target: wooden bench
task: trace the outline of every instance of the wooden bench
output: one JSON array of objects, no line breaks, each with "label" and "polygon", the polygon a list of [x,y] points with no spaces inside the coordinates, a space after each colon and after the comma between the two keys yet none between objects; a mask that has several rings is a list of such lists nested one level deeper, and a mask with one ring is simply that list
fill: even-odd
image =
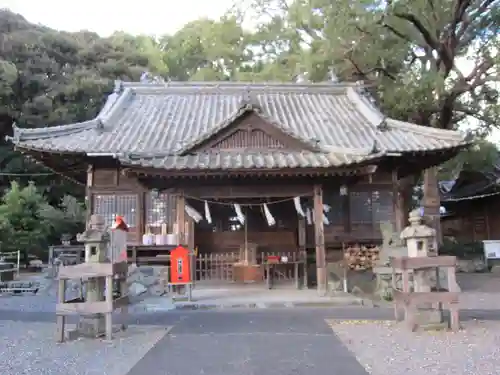
[{"label": "wooden bench", "polygon": [[[391,258],[392,276],[392,284],[394,301],[395,315],[397,321],[404,320],[412,331],[416,330],[418,325],[416,319],[418,311],[418,307],[424,304],[429,304],[441,311],[443,305],[447,307],[450,312],[450,328],[454,331],[460,330],[459,313],[459,296],[460,292],[456,279],[455,271],[457,262],[456,257],[452,256],[434,256],[432,257],[403,257]],[[423,271],[425,270],[433,270],[436,274],[437,285],[436,286],[436,291],[424,292],[411,290],[410,285],[410,274],[416,271]],[[448,291],[440,291],[441,287],[439,281],[439,268],[444,268],[447,273]],[[402,289],[398,289],[398,286],[396,282],[397,274],[401,274]],[[399,313],[402,307],[405,316],[401,317]]]}]

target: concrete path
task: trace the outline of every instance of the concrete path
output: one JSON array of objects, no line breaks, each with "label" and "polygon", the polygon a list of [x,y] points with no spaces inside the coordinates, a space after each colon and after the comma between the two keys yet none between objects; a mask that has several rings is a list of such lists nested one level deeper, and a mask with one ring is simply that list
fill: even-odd
[{"label": "concrete path", "polygon": [[202,374],[206,375],[263,374],[269,375],[274,374],[291,375],[295,374],[314,375],[367,375],[366,371],[333,333],[323,318],[322,314],[309,314],[302,312],[287,310],[270,310],[265,312],[259,311],[203,312],[185,315],[174,326],[169,335],[160,340],[132,369],[127,375],[167,375]]}]

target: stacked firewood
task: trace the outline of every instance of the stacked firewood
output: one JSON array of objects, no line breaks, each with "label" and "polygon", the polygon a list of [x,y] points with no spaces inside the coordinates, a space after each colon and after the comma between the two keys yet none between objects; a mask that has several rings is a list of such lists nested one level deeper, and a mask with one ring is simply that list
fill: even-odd
[{"label": "stacked firewood", "polygon": [[376,262],[379,258],[379,254],[380,250],[378,246],[353,245],[348,247],[344,248],[344,260],[346,265],[349,269],[358,271],[370,269],[374,267]]}]

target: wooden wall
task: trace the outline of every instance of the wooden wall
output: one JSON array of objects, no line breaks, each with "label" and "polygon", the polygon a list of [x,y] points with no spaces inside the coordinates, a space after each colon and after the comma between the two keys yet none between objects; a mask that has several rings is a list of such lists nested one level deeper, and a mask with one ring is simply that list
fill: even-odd
[{"label": "wooden wall", "polygon": [[129,227],[129,243],[140,243],[146,228],[156,234],[161,232],[161,223],[167,223],[170,232],[175,221],[176,213],[175,197],[167,194],[154,195],[133,178],[125,176],[117,169],[95,169],[89,172],[89,200],[92,213],[101,214],[105,219],[107,224],[112,223],[115,213],[124,217]]},{"label": "wooden wall", "polygon": [[466,200],[445,205],[447,209],[452,215],[441,220],[441,225],[444,237],[449,237],[461,242],[471,242],[487,240],[496,240],[500,239],[500,196],[493,196],[482,199]]},{"label": "wooden wall", "polygon": [[[348,195],[340,195],[340,184],[334,176],[330,182],[324,185],[323,199],[325,204],[331,207],[326,215],[329,223],[324,226],[326,247],[339,249],[346,242],[365,242],[370,243],[379,242],[381,238],[379,227],[381,221],[394,220],[394,201],[393,186],[390,174],[377,174],[369,178],[367,177],[348,187]],[[111,223],[115,214],[123,215],[130,229],[129,242],[140,243],[145,227],[154,233],[160,233],[161,222],[167,223],[169,231],[172,231],[176,216],[176,197],[168,194],[160,194],[156,197],[135,179],[122,175],[118,168],[96,168],[89,170],[88,181],[88,196],[92,212],[103,215],[107,223]],[[298,225],[299,221],[292,201],[269,207],[279,223],[274,228],[267,227],[260,211],[255,214],[261,217],[260,224],[248,229],[248,240],[257,243],[266,251],[277,249],[281,251],[293,251],[297,249],[299,240]],[[204,226],[202,223],[195,226],[195,243],[207,252],[235,250],[244,240],[244,232],[221,227],[217,228]],[[314,248],[314,225],[305,223],[305,241],[308,248]],[[200,212],[204,212],[202,202],[188,202]],[[312,198],[303,198],[303,204],[312,207]],[[227,219],[231,214],[221,212],[219,217]],[[298,191],[304,191],[304,186],[297,186]],[[288,190],[294,186],[285,186]],[[277,190],[275,185],[272,190]],[[259,220],[251,220],[255,223]]]}]

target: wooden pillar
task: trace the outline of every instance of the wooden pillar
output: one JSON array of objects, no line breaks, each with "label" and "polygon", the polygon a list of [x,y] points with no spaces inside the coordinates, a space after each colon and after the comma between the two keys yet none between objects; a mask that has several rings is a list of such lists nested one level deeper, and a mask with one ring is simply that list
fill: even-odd
[{"label": "wooden pillar", "polygon": [[393,197],[393,205],[395,232],[399,233],[406,227],[405,222],[406,224],[406,217],[404,199],[404,195],[402,194],[400,180],[399,182],[397,171],[392,171]]},{"label": "wooden pillar", "polygon": [[86,205],[87,209],[86,214],[86,224],[88,225],[90,218],[93,213],[94,209],[93,205],[94,205],[92,192],[91,191],[91,187],[93,186],[94,174],[94,168],[92,164],[89,164],[87,170],[86,194]]},{"label": "wooden pillar", "polygon": [[314,185],[314,218],[316,259],[317,275],[317,286],[318,292],[322,295],[326,295],[327,289],[327,281],[326,258],[324,235],[323,208],[323,200],[322,185]]},{"label": "wooden pillar", "polygon": [[304,279],[303,284],[306,289],[308,286],[308,274],[307,270],[308,266],[307,259],[306,235],[306,222],[305,218],[298,216],[298,225],[297,229],[298,231],[297,236],[298,234],[299,259],[303,260],[303,269],[304,267],[303,276]]},{"label": "wooden pillar", "polygon": [[177,197],[176,212],[177,218],[176,222],[177,226],[178,240],[179,244],[183,245],[187,245],[187,239],[185,235],[186,224],[185,215],[185,198],[183,193],[179,193]]},{"label": "wooden pillar", "polygon": [[144,233],[146,233],[146,223],[147,219],[146,214],[146,202],[145,200],[149,198],[149,194],[141,190],[138,194],[138,198],[137,217],[136,219],[137,223],[137,235],[138,237],[137,242],[142,245],[143,237]]}]

